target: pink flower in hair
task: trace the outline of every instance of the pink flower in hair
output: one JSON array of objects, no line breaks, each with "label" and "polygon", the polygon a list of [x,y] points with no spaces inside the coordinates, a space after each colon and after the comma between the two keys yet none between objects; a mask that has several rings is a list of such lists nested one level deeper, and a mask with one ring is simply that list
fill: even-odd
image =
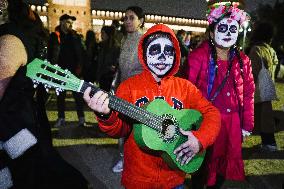
[{"label": "pink flower in hair", "polygon": [[229,11],[231,12],[230,18],[231,18],[239,22],[241,26],[245,21],[249,21],[249,17],[246,12],[242,10],[237,8],[238,7],[231,7],[233,8]]},{"label": "pink flower in hair", "polygon": [[250,17],[248,16],[246,12],[238,8],[237,9],[237,5],[229,6],[223,5],[221,5],[217,7],[212,7],[209,13],[207,18],[210,25],[211,24],[214,22],[218,21],[218,19],[219,19],[227,13],[231,13],[230,16],[230,18],[239,22],[241,26],[245,21],[248,21]]},{"label": "pink flower in hair", "polygon": [[226,7],[222,5],[219,6],[215,8],[212,8],[208,16],[208,21],[210,24],[218,20],[218,17],[219,19],[222,15],[223,14],[224,14]]}]

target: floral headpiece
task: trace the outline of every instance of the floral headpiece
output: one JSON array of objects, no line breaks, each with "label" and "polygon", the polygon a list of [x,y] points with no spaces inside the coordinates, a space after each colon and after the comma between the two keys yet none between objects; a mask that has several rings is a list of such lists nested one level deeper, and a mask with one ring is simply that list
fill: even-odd
[{"label": "floral headpiece", "polygon": [[241,26],[242,26],[245,21],[249,21],[250,19],[250,17],[245,11],[238,8],[237,9],[237,5],[233,5],[229,3],[230,4],[221,5],[217,5],[213,6],[208,10],[208,14],[207,19],[209,23],[210,24],[211,24],[220,20],[226,15],[229,13],[230,18],[239,22]]}]

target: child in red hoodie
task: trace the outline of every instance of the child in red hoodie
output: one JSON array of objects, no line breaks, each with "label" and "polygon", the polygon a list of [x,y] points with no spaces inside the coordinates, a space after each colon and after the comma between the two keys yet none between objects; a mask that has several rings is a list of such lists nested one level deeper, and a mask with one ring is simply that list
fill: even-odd
[{"label": "child in red hoodie", "polygon": [[[176,109],[193,109],[197,110],[202,114],[203,120],[198,131],[189,131],[179,130],[182,134],[187,136],[188,140],[173,151],[181,164],[186,164],[200,151],[205,149],[213,143],[219,131],[220,125],[220,115],[217,109],[208,101],[203,97],[201,93],[193,84],[186,80],[172,76],[178,71],[180,60],[180,50],[177,39],[171,29],[164,25],[158,24],[149,29],[142,37],[139,42],[138,51],[139,60],[144,69],[142,73],[132,77],[123,82],[118,88],[116,96],[138,106],[145,104],[152,101],[157,98],[165,100],[170,106]],[[164,189],[183,188],[185,173],[180,170],[173,169],[164,161],[159,152],[154,152],[150,150],[140,148],[135,141],[132,127],[133,121],[127,117],[109,108],[109,98],[108,94],[102,91],[96,92],[93,97],[90,97],[90,87],[84,92],[84,98],[89,107],[96,112],[97,117],[100,129],[104,132],[113,137],[126,137],[124,149],[124,169],[122,175],[122,185],[128,189],[146,189],[159,188]]]}]

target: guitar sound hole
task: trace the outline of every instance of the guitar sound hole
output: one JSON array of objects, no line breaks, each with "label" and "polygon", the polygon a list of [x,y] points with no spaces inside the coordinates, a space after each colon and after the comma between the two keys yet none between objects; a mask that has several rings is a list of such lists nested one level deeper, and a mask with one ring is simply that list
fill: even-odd
[{"label": "guitar sound hole", "polygon": [[163,126],[162,133],[165,139],[170,139],[174,137],[176,132],[176,128],[172,120],[168,119],[167,119],[163,121]]},{"label": "guitar sound hole", "polygon": [[196,124],[192,124],[192,129],[190,129],[196,131],[197,129],[197,125]]}]

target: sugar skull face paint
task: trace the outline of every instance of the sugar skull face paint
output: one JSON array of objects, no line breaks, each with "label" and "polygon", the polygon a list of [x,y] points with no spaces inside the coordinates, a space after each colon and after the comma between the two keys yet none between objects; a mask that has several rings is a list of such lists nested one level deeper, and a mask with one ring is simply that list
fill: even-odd
[{"label": "sugar skull face paint", "polygon": [[231,47],[232,46],[236,43],[238,36],[239,29],[239,25],[237,21],[229,18],[223,18],[216,26],[214,32],[214,39],[216,44],[222,47],[227,48]]},{"label": "sugar skull face paint", "polygon": [[151,71],[152,72],[159,77],[161,77],[168,73],[168,72],[172,67],[174,63],[175,52],[174,50],[173,43],[167,38],[163,37],[155,39],[151,42],[147,48],[146,54],[147,58],[146,60],[148,66]]}]

